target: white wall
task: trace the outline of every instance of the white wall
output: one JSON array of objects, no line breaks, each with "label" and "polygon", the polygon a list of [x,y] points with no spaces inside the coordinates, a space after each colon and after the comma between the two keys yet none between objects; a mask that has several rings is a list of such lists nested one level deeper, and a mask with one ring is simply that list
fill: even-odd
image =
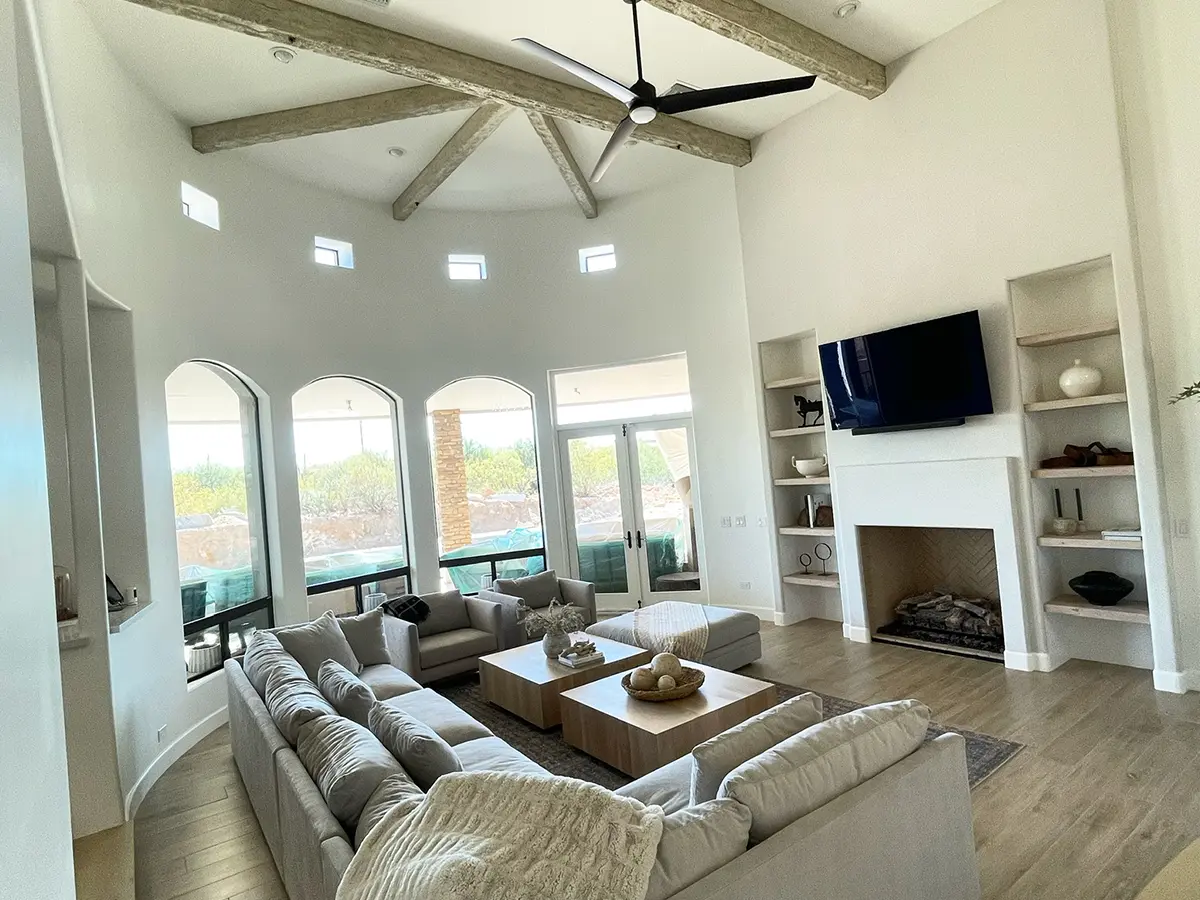
[{"label": "white wall", "polygon": [[[225,693],[221,678],[186,688],[181,663],[181,627],[162,381],[189,356],[219,359],[246,373],[264,393],[269,508],[280,511],[270,536],[277,615],[287,621],[306,615],[289,403],[292,393],[312,378],[333,373],[360,375],[388,387],[402,398],[418,581],[429,588],[437,579],[431,475],[424,439],[424,401],[437,387],[464,375],[499,375],[520,383],[535,395],[550,564],[566,568],[547,374],[548,369],[615,362],[686,351],[691,375],[706,572],[712,602],[771,610],[767,530],[718,528],[721,516],[765,516],[733,182],[728,170],[714,165],[711,176],[608,204],[590,223],[572,209],[505,215],[440,214],[424,209],[406,224],[393,222],[388,210],[320,192],[244,162],[237,153],[201,157],[190,149],[186,131],[125,77],[73,2],[40,5],[55,121],[62,141],[67,186],[85,265],[98,286],[132,309],[151,598],[160,602],[111,644],[123,784],[128,792],[166,747],[201,722],[216,723]],[[179,215],[181,178],[220,198],[222,232],[213,232]],[[356,269],[327,270],[312,263],[312,238],[317,234],[354,242]],[[483,252],[489,257],[486,283],[450,283],[443,274],[447,252]],[[578,274],[577,249],[614,242],[620,265],[613,273],[587,277]],[[110,506],[105,509],[105,535],[140,525]],[[166,740],[158,746],[154,731],[167,724]]]},{"label": "white wall", "polygon": [[[1135,282],[1104,6],[1095,0],[1008,0],[891,66],[889,92],[870,103],[850,94],[833,97],[767,134],[755,144],[755,162],[736,174],[751,337],[756,342],[816,327],[823,342],[967,309],[981,309],[996,414],[958,429],[865,437],[834,433],[828,445],[835,470],[839,465],[1024,455],[1021,400],[1006,281],[1019,276],[1112,254],[1123,328],[1136,341],[1142,314]],[[1033,610],[1030,646],[1045,650],[1039,615]],[[1024,534],[1033,534],[1027,490],[1019,522]],[[1143,397],[1133,426],[1150,421]],[[1153,383],[1143,366],[1136,377]]]},{"label": "white wall", "polygon": [[0,322],[0,420],[4,434],[0,455],[0,568],[4,573],[3,626],[0,630],[0,721],[4,722],[0,750],[0,808],[7,823],[0,846],[0,896],[47,900],[74,898],[74,886],[63,712],[52,582],[52,557],[33,304],[14,36],[16,32],[12,0],[0,0],[0,119],[7,123],[0,131]]}]

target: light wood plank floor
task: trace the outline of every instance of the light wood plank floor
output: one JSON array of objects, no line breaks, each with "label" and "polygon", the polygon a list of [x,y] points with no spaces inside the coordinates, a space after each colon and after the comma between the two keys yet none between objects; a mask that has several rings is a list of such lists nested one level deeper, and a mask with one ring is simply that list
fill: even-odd
[{"label": "light wood plank floor", "polygon": [[[764,659],[742,671],[866,703],[914,696],[931,707],[939,723],[1009,738],[1027,745],[1025,750],[973,792],[975,835],[985,897],[1009,900],[1117,900],[1131,897],[1186,844],[1200,835],[1200,694],[1180,697],[1154,692],[1149,672],[1075,661],[1048,675],[1008,672],[1001,665],[880,644],[864,645],[843,641],[838,623],[810,621],[786,629],[763,625]],[[285,896],[230,757],[227,730],[219,730],[187,754],[156,784],[138,814],[135,826],[138,900],[284,900]]]}]

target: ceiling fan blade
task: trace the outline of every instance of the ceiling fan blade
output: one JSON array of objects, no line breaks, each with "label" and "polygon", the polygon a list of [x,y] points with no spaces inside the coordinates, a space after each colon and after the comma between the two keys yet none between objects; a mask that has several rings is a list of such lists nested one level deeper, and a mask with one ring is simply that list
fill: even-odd
[{"label": "ceiling fan blade", "polygon": [[627,105],[637,99],[637,95],[627,87],[583,64],[568,57],[529,38],[521,37],[512,41],[535,55],[558,66],[568,72],[596,87]]},{"label": "ceiling fan blade", "polygon": [[601,179],[613,161],[637,128],[637,123],[627,116],[617,127],[601,155],[588,181],[595,183]]},{"label": "ceiling fan blade", "polygon": [[671,114],[701,109],[774,95],[806,90],[812,87],[817,77],[810,75],[801,77],[697,90],[661,96],[656,103],[659,112]]}]

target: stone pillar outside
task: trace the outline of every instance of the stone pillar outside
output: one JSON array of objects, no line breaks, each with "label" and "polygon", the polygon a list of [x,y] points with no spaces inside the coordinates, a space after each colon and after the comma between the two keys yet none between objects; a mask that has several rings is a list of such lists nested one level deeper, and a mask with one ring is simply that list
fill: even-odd
[{"label": "stone pillar outside", "polygon": [[472,540],[469,506],[467,496],[467,477],[461,427],[461,410],[433,410],[434,460],[436,496],[441,526],[442,552],[448,552],[470,544]]}]

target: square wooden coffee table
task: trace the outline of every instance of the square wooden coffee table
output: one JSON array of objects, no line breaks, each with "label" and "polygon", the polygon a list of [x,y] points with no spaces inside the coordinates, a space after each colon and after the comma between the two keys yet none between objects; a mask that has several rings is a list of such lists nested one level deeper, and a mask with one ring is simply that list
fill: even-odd
[{"label": "square wooden coffee table", "polygon": [[604,638],[588,637],[605,656],[605,662],[578,669],[568,667],[546,657],[540,641],[481,657],[479,663],[481,693],[484,698],[540,728],[549,728],[561,724],[559,696],[563,691],[617,674],[649,663],[653,656],[652,652]]},{"label": "square wooden coffee table", "polygon": [[560,699],[564,739],[571,745],[633,777],[639,777],[688,753],[698,744],[776,704],[778,699],[775,684],[693,663],[685,664],[705,671],[706,679],[699,691],[683,699],[665,702],[638,701],[624,693],[620,673],[564,692]]}]

